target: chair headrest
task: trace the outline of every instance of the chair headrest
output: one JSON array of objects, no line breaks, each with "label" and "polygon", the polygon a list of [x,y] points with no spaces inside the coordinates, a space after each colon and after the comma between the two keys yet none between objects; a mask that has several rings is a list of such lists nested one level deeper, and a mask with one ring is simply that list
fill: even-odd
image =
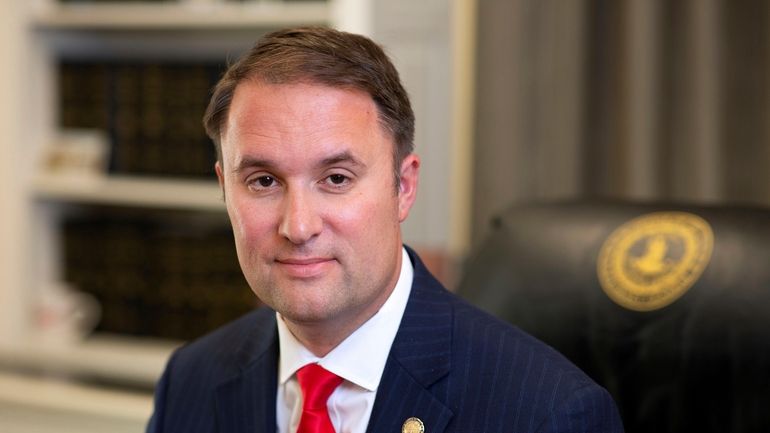
[{"label": "chair headrest", "polygon": [[[494,219],[490,235],[471,259],[460,285],[460,292],[494,311],[504,307],[500,293],[506,293],[511,300],[538,287],[538,299],[553,301],[555,297],[581,302],[590,298],[592,305],[638,312],[654,312],[679,303],[748,301],[744,307],[754,307],[759,299],[770,300],[770,210],[758,208],[701,206],[658,203],[586,202],[565,202],[513,206]],[[496,299],[483,301],[487,295]]]},{"label": "chair headrest", "polygon": [[495,219],[490,235],[470,259],[459,287],[460,294],[484,309],[516,325],[556,348],[612,393],[618,403],[628,432],[726,431],[741,432],[768,431],[770,423],[770,331],[770,210],[758,208],[691,206],[660,203],[576,202],[514,206]]}]

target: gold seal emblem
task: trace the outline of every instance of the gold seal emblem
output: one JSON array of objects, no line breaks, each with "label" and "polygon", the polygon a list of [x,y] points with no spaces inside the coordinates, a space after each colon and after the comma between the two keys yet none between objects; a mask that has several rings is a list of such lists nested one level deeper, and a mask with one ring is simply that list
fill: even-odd
[{"label": "gold seal emblem", "polygon": [[419,418],[411,417],[406,420],[403,424],[402,429],[402,433],[424,433],[425,431],[423,422]]},{"label": "gold seal emblem", "polygon": [[662,308],[677,300],[696,282],[710,261],[713,247],[713,231],[705,220],[693,214],[682,212],[657,212],[638,217],[622,225],[610,235],[601,248],[597,263],[598,277],[603,290],[613,301],[625,308],[636,311],[650,311]]}]

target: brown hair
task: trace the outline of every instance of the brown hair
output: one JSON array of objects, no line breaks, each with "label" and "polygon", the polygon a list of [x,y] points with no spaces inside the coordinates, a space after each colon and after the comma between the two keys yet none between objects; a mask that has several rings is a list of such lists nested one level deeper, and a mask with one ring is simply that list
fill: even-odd
[{"label": "brown hair", "polygon": [[277,31],[269,34],[258,41],[254,47],[228,68],[214,89],[213,94],[203,119],[207,134],[215,143],[218,161],[222,160],[221,137],[225,130],[230,105],[237,85],[248,79],[258,79],[270,84],[286,84],[303,82],[316,83],[333,87],[357,89],[369,94],[377,106],[380,123],[395,141],[394,168],[398,177],[400,162],[413,151],[414,125],[414,114],[407,94],[399,78],[398,72],[381,47],[366,37],[323,27],[305,27]]}]

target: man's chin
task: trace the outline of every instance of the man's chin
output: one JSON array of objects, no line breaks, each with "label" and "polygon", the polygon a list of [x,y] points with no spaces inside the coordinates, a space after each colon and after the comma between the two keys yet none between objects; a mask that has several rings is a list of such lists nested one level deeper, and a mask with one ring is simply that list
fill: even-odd
[{"label": "man's chin", "polygon": [[334,303],[334,294],[329,292],[329,287],[336,287],[325,283],[321,278],[315,281],[305,279],[287,281],[278,289],[281,295],[272,299],[273,302],[265,302],[287,319],[299,323],[318,323],[326,321],[341,314],[341,308]]},{"label": "man's chin", "polygon": [[328,309],[299,309],[290,307],[278,311],[283,319],[293,324],[305,327],[313,327],[319,329],[341,318],[340,314]]}]

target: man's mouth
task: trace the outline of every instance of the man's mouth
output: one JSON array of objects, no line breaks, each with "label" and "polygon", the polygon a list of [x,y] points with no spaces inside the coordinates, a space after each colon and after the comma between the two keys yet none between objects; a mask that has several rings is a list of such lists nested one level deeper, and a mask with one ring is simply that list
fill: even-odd
[{"label": "man's mouth", "polygon": [[281,258],[277,258],[276,262],[281,270],[288,276],[292,278],[314,278],[323,275],[335,262],[335,258],[323,257],[310,257],[306,258],[292,257],[285,257]]}]

